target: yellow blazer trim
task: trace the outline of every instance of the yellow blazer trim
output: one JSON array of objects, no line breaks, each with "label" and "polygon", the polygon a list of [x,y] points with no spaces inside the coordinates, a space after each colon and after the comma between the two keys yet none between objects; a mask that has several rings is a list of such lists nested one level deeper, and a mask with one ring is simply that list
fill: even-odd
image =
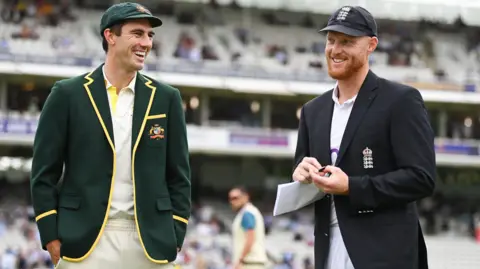
[{"label": "yellow blazer trim", "polygon": [[162,118],[166,118],[166,114],[160,114],[156,115],[153,115],[147,116],[147,120],[156,119]]},{"label": "yellow blazer trim", "polygon": [[67,261],[72,262],[80,262],[87,258],[93,251],[97,245],[104,231],[108,218],[110,209],[110,205],[112,197],[112,192],[114,184],[116,172],[116,153],[114,145],[112,141],[99,111],[94,99],[93,98],[89,87],[94,81],[94,79],[90,78],[92,71],[84,77],[88,81],[83,85],[87,93],[92,105],[98,119],[101,125],[105,135],[112,150],[113,158],[113,171],[112,175],[110,191],[108,201],[108,205],[100,231],[91,247],[84,256],[77,258],[71,258],[64,256],[62,258]]},{"label": "yellow blazer trim", "polygon": [[178,220],[176,221],[180,221],[186,224],[188,224],[188,220],[179,216],[175,215],[173,215],[173,219]]},{"label": "yellow blazer trim", "polygon": [[[138,223],[137,213],[135,179],[135,160],[136,152],[144,130],[153,101],[156,91],[156,87],[152,85],[152,81],[145,77],[143,78],[147,81],[145,85],[152,90],[150,98],[144,118],[139,132],[135,143],[133,149],[132,155],[131,166],[133,186],[134,208],[135,222],[139,238],[140,243],[147,258],[151,261],[155,263],[161,264],[165,264],[169,262],[168,260],[156,260],[151,257],[147,251],[143,242],[141,234],[140,227]],[[160,115],[165,115],[164,113]]]},{"label": "yellow blazer trim", "polygon": [[36,222],[37,222],[41,219],[48,216],[53,214],[57,214],[57,211],[55,210],[52,210],[45,212],[39,215],[35,218]]}]

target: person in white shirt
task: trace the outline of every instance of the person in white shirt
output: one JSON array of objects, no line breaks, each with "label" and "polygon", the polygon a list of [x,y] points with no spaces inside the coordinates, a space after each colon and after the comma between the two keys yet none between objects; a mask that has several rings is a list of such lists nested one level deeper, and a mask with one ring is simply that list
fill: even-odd
[{"label": "person in white shirt", "polygon": [[232,258],[234,269],[265,269],[268,260],[267,257],[265,242],[265,229],[263,216],[259,210],[250,202],[250,198],[247,190],[243,187],[234,187],[229,193],[228,197],[232,208],[237,214],[232,225],[233,243],[233,258]]},{"label": "person in white shirt", "polygon": [[122,2],[113,5],[104,12],[100,21],[99,33],[102,38],[102,46],[106,54],[104,62],[91,72],[56,82],[43,107],[35,135],[30,183],[36,223],[39,230],[42,248],[48,251],[57,269],[123,268],[150,269],[171,269],[178,253],[183,245],[191,209],[191,189],[189,155],[185,117],[179,90],[156,80],[140,72],[147,64],[146,60],[151,50],[155,33],[154,29],[162,25],[162,21],[141,4]]},{"label": "person in white shirt", "polygon": [[327,41],[325,52],[329,76],[337,81],[335,87],[310,101],[302,107],[295,156],[295,167],[292,177],[297,182],[310,183],[326,194],[324,198],[315,202],[315,269],[428,269],[427,251],[419,221],[415,202],[432,194],[435,188],[436,169],[435,164],[434,137],[422,96],[417,89],[378,77],[370,69],[368,59],[379,43],[376,23],[370,12],[360,6],[344,6],[335,11],[330,18],[327,26],[320,31],[325,32]]}]

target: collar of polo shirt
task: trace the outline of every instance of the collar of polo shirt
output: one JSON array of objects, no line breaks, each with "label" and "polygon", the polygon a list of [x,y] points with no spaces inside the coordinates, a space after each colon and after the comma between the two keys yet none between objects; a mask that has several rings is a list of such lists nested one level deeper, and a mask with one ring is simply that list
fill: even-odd
[{"label": "collar of polo shirt", "polygon": [[[135,87],[137,75],[138,72],[135,72],[135,75],[129,84],[126,88],[128,88],[134,92],[135,92]],[[106,76],[105,72],[105,68],[103,65],[102,70],[103,74],[105,83],[106,84],[106,88],[107,90],[111,87],[113,86],[109,81]]]}]

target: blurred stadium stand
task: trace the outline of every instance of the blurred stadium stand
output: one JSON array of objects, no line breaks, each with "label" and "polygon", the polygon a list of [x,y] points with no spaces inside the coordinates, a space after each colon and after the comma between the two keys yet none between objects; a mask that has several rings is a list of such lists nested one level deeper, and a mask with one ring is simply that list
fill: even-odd
[{"label": "blurred stadium stand", "polygon": [[[438,169],[438,186],[435,196],[418,202],[423,229],[427,236],[431,269],[480,269],[480,94],[478,89],[480,74],[480,3],[466,0],[260,0],[192,0],[184,1],[151,0],[140,1],[163,19],[165,25],[158,29],[145,71],[149,75],[179,88],[183,97],[191,155],[194,209],[185,245],[177,260],[181,268],[210,269],[229,269],[230,245],[229,226],[234,215],[226,204],[226,191],[232,186],[242,182],[253,190],[253,199],[263,210],[268,230],[268,246],[273,268],[311,269],[313,254],[312,208],[278,218],[271,217],[277,184],[288,181],[290,176],[300,107],[311,98],[330,89],[335,83],[327,76],[324,55],[325,37],[316,31],[328,21],[328,14],[344,4],[363,5],[378,18],[380,38],[379,47],[370,60],[372,68],[378,75],[414,86],[420,90],[426,102],[435,134]],[[30,201],[28,177],[31,163],[31,145],[40,111],[54,81],[59,78],[74,76],[93,70],[104,58],[98,26],[101,14],[113,2],[88,0],[76,1],[4,0],[0,5],[0,268],[52,268],[48,255],[40,249]]]}]

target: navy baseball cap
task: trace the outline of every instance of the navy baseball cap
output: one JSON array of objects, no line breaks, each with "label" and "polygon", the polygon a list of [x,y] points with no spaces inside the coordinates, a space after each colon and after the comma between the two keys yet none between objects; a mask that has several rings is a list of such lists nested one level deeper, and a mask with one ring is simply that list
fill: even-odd
[{"label": "navy baseball cap", "polygon": [[375,20],[370,12],[363,8],[358,6],[343,6],[343,7],[334,12],[329,19],[327,26],[318,32],[329,32],[327,31],[339,32],[351,36],[359,37],[362,36],[371,36],[369,37],[377,36],[377,25]]}]

